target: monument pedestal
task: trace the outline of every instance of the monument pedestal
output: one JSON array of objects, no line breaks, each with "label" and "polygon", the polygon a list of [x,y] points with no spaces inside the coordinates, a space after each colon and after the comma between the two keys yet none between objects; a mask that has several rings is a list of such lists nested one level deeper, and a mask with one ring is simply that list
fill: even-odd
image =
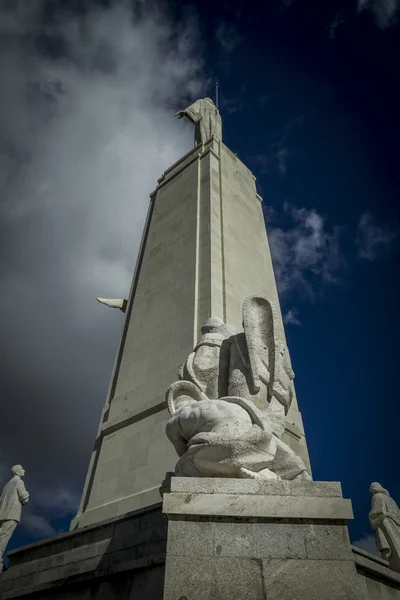
[{"label": "monument pedestal", "polygon": [[168,519],[168,533],[164,600],[287,600],[360,600],[364,597],[355,566],[345,520],[353,518],[350,500],[343,499],[340,484],[335,482],[289,481],[269,481],[237,479],[187,478],[172,477],[169,492],[164,494],[163,511]]}]

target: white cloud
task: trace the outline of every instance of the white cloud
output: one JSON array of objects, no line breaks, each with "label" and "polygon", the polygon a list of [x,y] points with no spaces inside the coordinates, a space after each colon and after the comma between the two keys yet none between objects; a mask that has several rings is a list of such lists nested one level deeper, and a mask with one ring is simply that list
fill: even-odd
[{"label": "white cloud", "polygon": [[286,313],[283,318],[284,323],[286,324],[297,325],[301,325],[301,322],[299,318],[299,313],[297,309],[291,309],[286,312]]},{"label": "white cloud", "polygon": [[47,518],[41,515],[35,514],[31,512],[26,507],[22,516],[21,523],[21,528],[34,537],[39,539],[44,538],[50,537],[56,534],[56,530],[52,527]]},{"label": "white cloud", "polygon": [[339,245],[340,237],[340,227],[335,227],[329,232],[325,230],[324,219],[313,209],[299,208],[285,203],[284,210],[289,220],[289,226],[285,228],[279,227],[267,227],[278,287],[281,294],[287,294],[294,291],[300,292],[312,299],[321,292],[325,285],[338,282],[337,274],[339,267],[343,266],[344,260],[341,254]]},{"label": "white cloud", "polygon": [[400,0],[358,0],[358,11],[361,12],[365,10],[369,10],[373,14],[376,24],[379,28],[384,29],[393,25],[397,22],[397,14],[400,4]]},{"label": "white cloud", "polygon": [[380,553],[377,549],[375,539],[375,534],[365,534],[363,537],[353,542],[353,545],[358,547],[365,551],[377,556],[381,557]]},{"label": "white cloud", "polygon": [[0,330],[4,343],[0,355],[0,376],[8,408],[0,421],[0,435],[4,455],[0,458],[7,470],[17,461],[27,469],[26,485],[31,494],[30,529],[46,531],[39,509],[45,507],[50,520],[55,514],[50,504],[56,502],[56,513],[67,512],[80,494],[107,389],[122,322],[120,311],[109,311],[95,301],[96,296],[124,297],[128,292],[150,195],[163,171],[189,150],[193,143],[193,130],[190,124],[174,119],[173,114],[203,92],[202,62],[197,55],[195,26],[191,21],[175,26],[166,15],[143,2],[133,19],[129,1],[114,3],[112,7],[85,4],[88,10],[79,16],[66,4],[58,10],[50,27],[42,23],[44,0],[0,4],[1,79],[0,126],[3,145],[0,154],[0,246]]},{"label": "white cloud", "polygon": [[44,489],[36,486],[35,493],[31,495],[29,503],[23,508],[21,522],[21,527],[34,538],[40,539],[44,537],[49,537],[56,534],[57,530],[52,524],[55,520],[67,517],[72,518],[76,515],[79,504],[80,497],[75,491],[64,488],[50,488]]},{"label": "white cloud", "polygon": [[357,230],[356,245],[359,258],[367,259],[371,261],[375,260],[381,253],[389,248],[394,240],[397,233],[394,228],[388,225],[375,223],[373,217],[368,213],[364,213],[361,217],[358,224]]}]

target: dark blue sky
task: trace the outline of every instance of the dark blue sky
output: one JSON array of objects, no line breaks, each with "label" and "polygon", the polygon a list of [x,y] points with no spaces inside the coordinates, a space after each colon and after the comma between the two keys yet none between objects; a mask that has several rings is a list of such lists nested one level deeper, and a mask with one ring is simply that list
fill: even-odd
[{"label": "dark blue sky", "polygon": [[[209,2],[176,2],[166,5],[171,18],[177,22],[191,18],[199,32],[199,55],[203,57],[203,74],[210,79],[208,96],[213,94],[213,81],[218,78],[224,141],[256,175],[258,189],[264,200],[266,218],[280,279],[283,314],[292,314],[286,329],[296,380],[296,391],[305,426],[314,479],[342,481],[344,496],[352,499],[355,521],[349,525],[353,541],[371,533],[368,522],[370,481],[377,480],[400,502],[400,486],[395,458],[397,447],[397,381],[399,325],[399,182],[400,27],[392,16],[377,12],[386,0],[371,2],[376,10],[357,11],[356,2],[291,0]],[[71,445],[79,447],[73,472],[63,472],[79,494],[106,391],[119,331],[116,314],[108,333],[87,330],[86,335],[92,345],[104,346],[103,371],[99,370],[100,359],[85,370],[98,380],[98,389],[88,391],[84,384],[70,377],[71,389],[65,392],[83,398],[96,397],[96,411],[88,401],[84,419],[90,423],[88,439],[81,443],[78,430],[71,430]],[[57,37],[46,34],[36,40],[43,53],[58,60],[65,50]],[[55,395],[68,370],[47,375],[45,392]],[[47,535],[33,536],[19,527],[9,547],[16,547]],[[72,514],[53,516],[50,523],[55,531],[67,530]],[[48,24],[65,2],[53,1],[46,3]],[[304,262],[298,246],[305,240],[314,255]],[[95,2],[67,2],[82,13]],[[307,229],[306,218],[317,220],[318,230]],[[47,318],[50,323],[55,304],[47,303]],[[187,91],[182,93],[181,108],[190,98]],[[49,279],[51,287],[57,290],[58,280]],[[37,397],[43,392],[38,384]]]},{"label": "dark blue sky", "polygon": [[[396,240],[375,252],[372,260],[359,258],[355,241],[360,216],[367,212],[379,223],[397,230],[399,213],[399,182],[400,30],[398,25],[379,29],[370,12],[357,13],[355,2],[294,0],[291,4],[278,1],[262,2],[197,3],[196,8],[203,28],[209,74],[219,80],[225,142],[253,171],[265,203],[277,211],[279,225],[285,227],[282,219],[284,203],[315,210],[323,216],[327,229],[340,226],[339,241],[341,263],[336,270],[338,283],[314,282],[315,297],[311,299],[295,288],[282,296],[283,310],[296,307],[301,325],[287,325],[287,336],[296,375],[297,395],[305,426],[314,479],[342,481],[345,496],[351,498],[356,519],[349,527],[353,541],[370,532],[368,521],[370,502],[368,488],[371,481],[378,480],[400,501],[400,486],[396,457],[399,412],[395,377],[399,355],[399,255]],[[225,47],[214,33],[224,23]],[[284,167],[279,169],[279,152],[284,151]]]}]

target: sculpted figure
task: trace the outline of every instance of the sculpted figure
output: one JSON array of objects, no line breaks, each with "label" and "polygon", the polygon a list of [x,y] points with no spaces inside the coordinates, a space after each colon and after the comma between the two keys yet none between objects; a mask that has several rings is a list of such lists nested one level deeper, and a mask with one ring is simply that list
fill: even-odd
[{"label": "sculpted figure", "polygon": [[215,400],[208,399],[193,383],[186,381],[178,381],[170,386],[167,393],[168,406],[171,417],[166,429],[167,436],[173,444],[180,458],[175,468],[175,475],[180,476],[250,478],[257,479],[310,479],[303,462],[290,448],[274,435],[271,427],[261,411],[251,402],[239,397],[225,397]]},{"label": "sculpted figure", "polygon": [[219,111],[213,101],[209,98],[204,98],[196,101],[186,109],[179,111],[174,115],[179,117],[177,118],[187,117],[195,126],[195,145],[209,141],[213,137],[217,140],[222,140],[222,123]]},{"label": "sculpted figure", "polygon": [[373,493],[371,510],[369,514],[369,520],[372,528],[375,532],[377,548],[381,553],[383,558],[388,560],[392,569],[400,572],[400,510],[396,503],[390,496],[389,492],[378,483],[374,481],[369,488],[372,495]]},{"label": "sculpted figure", "polygon": [[212,317],[206,321],[201,329],[202,337],[194,349],[185,362],[178,371],[179,378],[193,383],[210,399],[216,399],[220,397],[228,395],[229,359],[230,333],[227,327],[221,319],[217,317]]},{"label": "sculpted figure", "polygon": [[263,297],[250,297],[244,302],[243,313],[244,333],[232,335],[221,319],[210,318],[202,328],[202,338],[179,371],[180,380],[171,385],[167,392],[167,400],[171,418],[167,425],[167,435],[175,447],[180,458],[176,467],[176,474],[183,476],[205,476],[298,479],[311,479],[302,460],[280,438],[284,431],[286,415],[294,394],[293,383],[294,374],[291,368],[287,349],[277,336],[275,315],[271,303]]},{"label": "sculpted figure", "polygon": [[229,395],[239,396],[252,401],[259,409],[265,413],[271,423],[274,432],[278,437],[282,436],[285,426],[285,418],[294,396],[293,380],[294,376],[287,348],[280,340],[277,333],[277,321],[273,306],[266,298],[251,296],[245,300],[243,307],[243,324],[244,332],[233,337],[230,354]]},{"label": "sculpted figure", "polygon": [[22,478],[26,473],[21,465],[14,465],[11,470],[13,476],[9,482],[4,486],[0,499],[0,571],[3,571],[3,555],[7,545],[15,529],[21,518],[21,507],[29,501],[29,494],[26,490]]}]

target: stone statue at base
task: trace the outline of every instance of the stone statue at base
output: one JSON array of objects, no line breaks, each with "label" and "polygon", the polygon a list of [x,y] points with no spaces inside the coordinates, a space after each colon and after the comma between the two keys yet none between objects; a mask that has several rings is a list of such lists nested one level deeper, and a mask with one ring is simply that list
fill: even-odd
[{"label": "stone statue at base", "polygon": [[9,541],[15,529],[21,518],[21,512],[22,506],[26,504],[29,500],[29,494],[26,490],[22,478],[26,473],[21,465],[14,465],[11,470],[13,476],[9,482],[4,486],[0,499],[0,573],[3,569],[3,556]]},{"label": "stone statue at base", "polygon": [[369,516],[370,525],[375,532],[377,549],[381,552],[383,558],[388,561],[393,570],[400,572],[400,510],[396,503],[390,496],[389,492],[378,483],[374,481],[369,488],[372,495],[372,504]]},{"label": "stone statue at base", "polygon": [[179,111],[175,114],[178,118],[187,117],[195,126],[195,145],[209,141],[212,137],[218,141],[222,141],[222,123],[220,114],[214,102],[209,98],[204,98],[196,101],[186,109]]},{"label": "stone statue at base", "polygon": [[181,380],[172,384],[167,391],[168,408],[171,415],[166,431],[180,458],[174,472],[179,476],[216,477],[240,477],[264,479],[311,479],[301,458],[292,451],[281,439],[285,426],[285,418],[294,394],[292,381],[294,376],[286,347],[278,338],[276,316],[272,305],[266,298],[253,296],[246,299],[243,308],[244,333],[233,334],[230,328],[217,318],[210,318],[202,328],[202,338],[178,372]]}]

